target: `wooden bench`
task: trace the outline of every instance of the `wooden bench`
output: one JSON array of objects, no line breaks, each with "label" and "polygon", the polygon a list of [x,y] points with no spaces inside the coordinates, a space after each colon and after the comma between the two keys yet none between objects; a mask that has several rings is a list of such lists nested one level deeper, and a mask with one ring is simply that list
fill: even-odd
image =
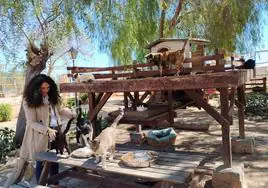
[{"label": "wooden bench", "polygon": [[[36,158],[40,160],[45,162],[45,166],[43,169],[39,183],[39,184],[44,185],[47,183],[51,183],[66,177],[71,177],[81,179],[89,182],[95,180],[106,181],[116,181],[110,183],[116,183],[118,187],[124,187],[128,186],[135,187],[139,187],[139,184],[135,183],[138,179],[142,179],[147,181],[160,182],[166,182],[170,184],[178,185],[184,187],[190,182],[197,167],[204,158],[204,155],[191,154],[183,152],[159,152],[159,157],[155,163],[149,167],[145,168],[131,168],[127,167],[120,163],[120,157],[124,154],[131,151],[139,151],[133,149],[125,148],[121,148],[116,152],[114,161],[107,161],[107,167],[104,169],[98,165],[94,163],[94,158],[86,159],[79,159],[70,157],[66,158],[62,158],[58,156],[53,152],[43,152],[38,154]],[[55,162],[65,166],[69,166],[70,168],[54,176],[47,178],[48,176],[49,167],[51,162]],[[128,178],[134,181],[123,181]],[[115,179],[119,176],[119,180]],[[80,170],[83,169],[83,172]]]},{"label": "wooden bench", "polygon": [[259,87],[261,92],[266,92],[267,88],[267,78],[265,77],[256,79],[250,79],[250,81],[246,83],[245,82],[245,87],[246,91],[253,91],[255,87]]}]

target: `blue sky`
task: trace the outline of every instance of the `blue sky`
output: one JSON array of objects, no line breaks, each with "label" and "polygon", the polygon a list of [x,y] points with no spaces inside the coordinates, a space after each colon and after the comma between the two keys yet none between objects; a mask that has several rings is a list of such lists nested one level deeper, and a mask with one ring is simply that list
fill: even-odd
[{"label": "blue sky", "polygon": [[[76,60],[75,59],[76,66],[93,67],[102,67],[113,66],[113,62],[109,55],[105,53],[103,53],[95,49],[94,48],[90,56],[86,57],[81,54],[83,53],[78,53],[78,56]],[[53,71],[53,74],[65,74],[67,73],[66,66],[72,66],[72,62],[70,58],[66,55],[67,56],[62,59],[57,61],[55,67],[55,71]],[[266,11],[263,15],[263,23],[264,21],[263,34],[262,47],[261,47],[255,50],[268,50],[268,20],[267,13]],[[268,52],[266,53],[261,53],[256,56],[257,63],[259,62],[268,61]],[[0,53],[0,62],[5,62],[2,55]],[[3,70],[3,66],[1,67],[0,65],[0,71]],[[22,54],[24,55],[25,51],[23,49]],[[7,68],[10,69],[10,67]],[[96,46],[98,45],[93,45]]]}]

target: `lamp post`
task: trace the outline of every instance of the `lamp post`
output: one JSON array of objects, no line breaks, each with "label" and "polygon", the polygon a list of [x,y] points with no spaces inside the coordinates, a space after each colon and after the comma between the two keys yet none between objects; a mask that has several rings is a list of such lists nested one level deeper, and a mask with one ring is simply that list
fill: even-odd
[{"label": "lamp post", "polygon": [[[71,59],[72,59],[73,67],[74,69],[75,64],[75,60],[77,57],[78,52],[75,48],[71,47],[68,52]],[[77,108],[78,104],[77,98],[77,94],[75,91],[75,105]]]}]

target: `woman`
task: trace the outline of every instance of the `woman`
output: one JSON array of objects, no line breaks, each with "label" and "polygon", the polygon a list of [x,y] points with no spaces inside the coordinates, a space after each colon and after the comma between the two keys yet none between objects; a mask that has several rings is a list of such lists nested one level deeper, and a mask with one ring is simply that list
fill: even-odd
[{"label": "woman", "polygon": [[[72,113],[68,108],[60,108],[60,98],[56,83],[48,76],[40,74],[32,78],[32,79],[27,86],[24,91],[23,98],[23,108],[25,113],[26,121],[26,127],[24,136],[22,144],[20,150],[20,157],[18,160],[17,165],[12,174],[5,183],[4,187],[8,187],[16,182],[20,175],[22,171],[25,167],[28,161],[32,161],[35,160],[35,155],[40,152],[48,151],[48,142],[54,140],[56,135],[56,130],[53,129],[53,127],[61,125],[61,116],[70,119],[76,117],[76,114]],[[36,167],[36,178],[38,183],[41,174],[42,168],[42,162],[37,160]],[[59,167],[57,163],[53,163],[51,167],[50,175],[54,175],[58,173]]]}]

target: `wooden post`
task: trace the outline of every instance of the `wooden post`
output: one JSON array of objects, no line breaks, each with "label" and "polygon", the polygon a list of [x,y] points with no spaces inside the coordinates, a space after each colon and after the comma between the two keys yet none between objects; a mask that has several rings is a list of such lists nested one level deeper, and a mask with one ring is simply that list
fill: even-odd
[{"label": "wooden post", "polygon": [[267,78],[265,77],[263,77],[263,91],[266,92],[267,90],[267,84],[266,86]]},{"label": "wooden post", "polygon": [[134,93],[134,100],[135,102],[133,104],[134,109],[136,110],[137,108],[138,103],[139,105],[139,93],[140,92],[136,91]]},{"label": "wooden post", "polygon": [[170,125],[173,125],[174,123],[174,118],[173,107],[173,103],[172,90],[168,90],[168,104],[169,118]]},{"label": "wooden post", "polygon": [[233,125],[233,113],[234,109],[235,97],[235,92],[236,88],[233,88],[232,86],[231,91],[229,94],[230,106],[229,105],[228,116],[229,117],[228,120],[230,121],[230,125]]},{"label": "wooden post", "polygon": [[238,103],[237,108],[238,106],[238,111],[239,127],[239,137],[241,138],[245,138],[245,134],[244,119],[244,114],[245,98],[245,87],[246,86],[242,85],[237,88]]},{"label": "wooden post", "polygon": [[38,183],[40,184],[38,185],[45,185],[46,184],[49,171],[51,163],[48,161],[44,161],[44,167],[43,167],[41,175]]},{"label": "wooden post", "polygon": [[[231,148],[230,131],[230,125],[226,126],[223,126],[222,124],[222,134],[223,150],[224,167],[228,168],[232,167],[232,155]],[[221,116],[228,120],[229,119],[228,114],[229,105],[228,94],[228,88],[220,88],[220,93],[221,111]]]},{"label": "wooden post", "polygon": [[[88,119],[92,118],[91,117],[91,113],[93,113],[93,110],[95,106],[95,93],[89,92],[91,93],[88,93],[89,110],[88,115]],[[92,119],[94,120],[91,120],[92,125],[94,130],[93,133],[93,138],[97,137],[96,136],[96,118]]]}]

